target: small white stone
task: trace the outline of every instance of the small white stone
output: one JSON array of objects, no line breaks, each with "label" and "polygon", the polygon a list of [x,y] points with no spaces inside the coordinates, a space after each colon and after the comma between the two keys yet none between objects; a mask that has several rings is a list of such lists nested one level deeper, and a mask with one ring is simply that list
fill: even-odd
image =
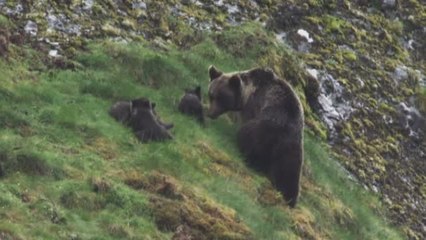
[{"label": "small white stone", "polygon": [[197,0],[196,2],[195,0],[194,4],[197,6],[201,6],[199,7],[203,6],[203,2],[202,4],[201,2]]},{"label": "small white stone", "polygon": [[411,39],[407,42],[407,48],[411,50],[414,50],[414,45],[413,47],[414,41],[415,40]]},{"label": "small white stone", "polygon": [[233,5],[227,4],[227,10],[228,14],[233,14],[239,12],[239,7],[237,5]]},{"label": "small white stone", "polygon": [[36,36],[38,31],[38,27],[36,23],[30,20],[29,20],[26,25],[25,24],[24,30],[26,33],[31,35],[32,36]]},{"label": "small white stone", "polygon": [[133,2],[132,4],[132,8],[135,9],[147,9],[147,6],[145,2]]},{"label": "small white stone", "polygon": [[276,38],[279,42],[283,43],[284,42],[284,38],[288,35],[284,32],[282,32],[277,34],[276,33]]},{"label": "small white stone", "polygon": [[91,10],[94,4],[94,1],[92,0],[83,0],[83,9],[86,10]]},{"label": "small white stone", "polygon": [[58,50],[50,50],[48,54],[50,57],[57,57],[58,55]]},{"label": "small white stone", "polygon": [[363,86],[364,88],[365,84],[364,81],[360,78],[358,76],[357,80],[362,88]]},{"label": "small white stone", "polygon": [[297,34],[301,35],[300,36],[305,38],[308,42],[308,43],[312,43],[314,40],[310,37],[308,32],[307,31],[303,29],[299,29],[297,32]]},{"label": "small white stone", "polygon": [[396,0],[383,0],[383,5],[389,7],[394,7],[396,4]]},{"label": "small white stone", "polygon": [[224,5],[223,0],[218,0],[213,3],[217,6],[223,6]]},{"label": "small white stone", "polygon": [[318,75],[319,73],[317,69],[309,68],[306,69],[309,74],[313,77],[318,80]]},{"label": "small white stone", "polygon": [[399,66],[395,68],[394,74],[394,78],[399,81],[403,81],[408,79],[409,75],[408,74],[408,69],[407,67],[403,65],[404,66]]}]

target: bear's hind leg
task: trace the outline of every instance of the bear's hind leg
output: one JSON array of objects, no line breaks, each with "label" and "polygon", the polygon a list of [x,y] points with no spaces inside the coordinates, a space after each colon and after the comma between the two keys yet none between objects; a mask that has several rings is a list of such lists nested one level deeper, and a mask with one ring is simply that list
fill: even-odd
[{"label": "bear's hind leg", "polygon": [[270,176],[271,180],[279,191],[282,193],[285,199],[288,203],[291,208],[295,207],[298,198],[300,187],[300,175],[302,164],[303,159],[302,153],[300,149],[300,144],[296,143],[292,144],[287,144],[282,147],[275,149],[273,163],[270,170]]},{"label": "bear's hind leg", "polygon": [[253,120],[248,122],[242,126],[238,133],[238,145],[240,150],[243,154],[249,166],[263,173],[267,173],[269,169],[271,156],[271,152],[273,144],[274,136],[270,133],[275,131],[275,129],[271,129],[271,127],[264,123],[256,120]]}]

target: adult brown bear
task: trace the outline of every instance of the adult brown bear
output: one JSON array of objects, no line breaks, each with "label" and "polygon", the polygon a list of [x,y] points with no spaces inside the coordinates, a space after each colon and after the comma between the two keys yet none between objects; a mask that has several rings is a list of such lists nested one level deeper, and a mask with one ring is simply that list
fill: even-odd
[{"label": "adult brown bear", "polygon": [[285,81],[279,78],[271,70],[258,68],[245,71],[230,73],[223,73],[212,66],[209,69],[210,83],[208,92],[210,105],[207,115],[213,119],[228,111],[240,111],[243,123],[238,132],[238,145],[248,164],[258,170],[264,173],[284,196],[290,207],[295,207],[299,193],[299,185],[301,169],[303,161],[303,129],[304,119],[302,106],[298,97],[290,85]]}]

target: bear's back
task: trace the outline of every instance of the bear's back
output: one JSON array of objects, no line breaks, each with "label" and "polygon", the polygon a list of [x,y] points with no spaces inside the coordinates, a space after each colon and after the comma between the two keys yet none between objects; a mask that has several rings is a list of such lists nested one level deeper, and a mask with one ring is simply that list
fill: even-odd
[{"label": "bear's back", "polygon": [[111,116],[119,122],[121,123],[125,123],[129,120],[131,113],[131,103],[128,101],[118,101],[110,108],[109,113]]},{"label": "bear's back", "polygon": [[184,113],[191,114],[198,113],[201,109],[202,111],[202,105],[200,99],[194,94],[185,94],[182,98],[179,104],[178,108],[180,111]]},{"label": "bear's back", "polygon": [[148,110],[144,109],[138,109],[136,112],[132,113],[132,114],[129,120],[129,125],[135,132],[148,129],[156,128],[158,124],[157,124],[154,116],[153,113]]},{"label": "bear's back", "polygon": [[300,129],[301,125],[303,125],[303,112],[301,103],[295,92],[288,82],[279,78],[274,74],[272,75],[260,74],[257,68],[255,74],[250,75],[250,72],[247,73],[245,81],[252,81],[256,90],[249,96],[242,112],[243,121],[248,121],[255,118],[262,120],[268,121],[282,127],[288,127]]}]

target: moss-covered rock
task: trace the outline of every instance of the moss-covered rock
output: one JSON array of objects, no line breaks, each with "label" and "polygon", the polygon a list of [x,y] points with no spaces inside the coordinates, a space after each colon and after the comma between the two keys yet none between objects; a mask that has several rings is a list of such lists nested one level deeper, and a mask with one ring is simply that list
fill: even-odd
[{"label": "moss-covered rock", "polygon": [[[402,129],[399,119],[402,113],[398,109],[398,104],[410,101],[417,89],[416,84],[409,80],[409,71],[404,66],[425,71],[424,65],[412,48],[421,49],[423,44],[411,45],[418,40],[411,40],[409,45],[406,39],[416,36],[419,22],[415,24],[409,19],[417,19],[423,21],[424,6],[420,6],[417,0],[396,4],[391,8],[382,6],[387,5],[381,1],[349,3],[345,1],[341,4],[334,3],[327,7],[323,6],[324,1],[304,1],[283,3],[275,14],[269,26],[277,32],[285,32],[288,36],[286,40],[293,44],[291,33],[303,29],[310,33],[313,40],[307,52],[301,51],[295,44],[291,46],[300,51],[299,55],[310,68],[326,71],[337,78],[338,84],[344,88],[344,93],[338,97],[349,103],[354,109],[350,116],[334,127],[338,134],[330,136],[335,150],[340,153],[346,167],[358,176],[360,180],[371,188],[400,203],[404,211],[393,211],[396,224],[408,225],[417,232],[418,236],[422,235],[422,224],[415,217],[426,205],[414,203],[425,202],[419,191],[420,185],[414,188],[410,187],[415,182],[413,177],[421,172],[413,173],[423,157],[415,153],[403,149],[412,144],[424,149],[424,145],[416,143],[416,137],[410,137],[408,132]],[[396,171],[406,180],[402,181],[398,176],[390,182],[390,171]],[[404,157],[412,160],[404,163],[405,168],[397,167]],[[397,220],[401,214],[408,216],[406,221]],[[409,206],[408,201],[416,205],[416,211]],[[311,126],[315,126],[308,117],[307,122]],[[321,116],[321,105],[318,112]],[[411,192],[403,195],[402,192]]]}]

